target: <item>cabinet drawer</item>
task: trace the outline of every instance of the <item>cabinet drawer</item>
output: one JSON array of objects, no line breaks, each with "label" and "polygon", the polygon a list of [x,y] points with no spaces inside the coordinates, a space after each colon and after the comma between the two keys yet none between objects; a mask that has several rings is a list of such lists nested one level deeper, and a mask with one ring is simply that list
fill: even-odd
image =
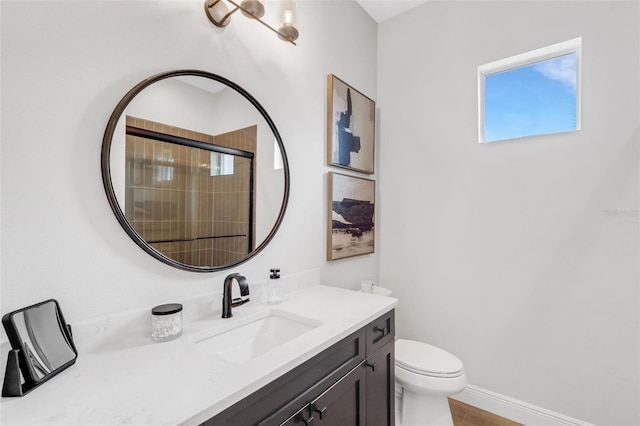
[{"label": "cabinet drawer", "polygon": [[368,324],[366,327],[366,350],[367,356],[372,354],[387,343],[394,340],[395,332],[395,310],[391,310],[391,311]]}]

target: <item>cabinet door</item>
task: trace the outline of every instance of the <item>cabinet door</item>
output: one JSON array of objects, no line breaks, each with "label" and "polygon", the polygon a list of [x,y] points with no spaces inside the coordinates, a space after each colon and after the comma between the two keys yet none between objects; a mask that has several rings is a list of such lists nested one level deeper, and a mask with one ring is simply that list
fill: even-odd
[{"label": "cabinet door", "polygon": [[367,420],[367,426],[395,426],[395,405],[394,340],[383,346],[365,361],[366,371]]},{"label": "cabinet door", "polygon": [[366,376],[366,371],[361,364],[353,370],[311,403],[311,414],[314,418],[313,426],[363,426],[367,425],[365,384]]}]

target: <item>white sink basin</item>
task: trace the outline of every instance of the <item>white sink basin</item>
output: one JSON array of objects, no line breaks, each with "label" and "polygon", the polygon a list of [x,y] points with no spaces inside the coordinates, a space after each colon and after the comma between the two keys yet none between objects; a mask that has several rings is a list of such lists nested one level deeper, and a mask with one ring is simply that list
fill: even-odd
[{"label": "white sink basin", "polygon": [[214,329],[199,334],[193,338],[199,349],[204,350],[231,363],[241,364],[265,353],[321,325],[321,321],[280,310],[269,310],[253,316],[236,320],[232,319],[223,321],[229,321],[229,325],[223,325]]}]

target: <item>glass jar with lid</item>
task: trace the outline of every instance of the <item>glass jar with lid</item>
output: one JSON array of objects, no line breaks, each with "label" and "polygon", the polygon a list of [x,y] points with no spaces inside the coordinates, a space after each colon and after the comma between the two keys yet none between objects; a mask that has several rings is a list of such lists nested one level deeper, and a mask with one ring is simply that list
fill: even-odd
[{"label": "glass jar with lid", "polygon": [[182,316],[182,305],[178,303],[173,303],[156,306],[152,310],[152,330],[151,337],[154,342],[164,342],[176,339],[182,334],[183,325]]}]

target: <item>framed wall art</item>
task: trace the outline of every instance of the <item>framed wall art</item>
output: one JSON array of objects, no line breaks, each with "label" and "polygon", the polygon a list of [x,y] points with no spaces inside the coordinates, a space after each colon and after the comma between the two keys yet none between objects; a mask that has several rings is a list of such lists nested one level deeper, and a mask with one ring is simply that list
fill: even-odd
[{"label": "framed wall art", "polygon": [[328,164],[370,174],[374,174],[375,122],[375,102],[330,73],[327,84],[327,106],[328,110],[327,119],[327,154]]},{"label": "framed wall art", "polygon": [[375,249],[374,227],[375,207],[375,181],[368,179],[336,173],[328,172],[328,224],[327,261],[360,255],[374,253]]}]

